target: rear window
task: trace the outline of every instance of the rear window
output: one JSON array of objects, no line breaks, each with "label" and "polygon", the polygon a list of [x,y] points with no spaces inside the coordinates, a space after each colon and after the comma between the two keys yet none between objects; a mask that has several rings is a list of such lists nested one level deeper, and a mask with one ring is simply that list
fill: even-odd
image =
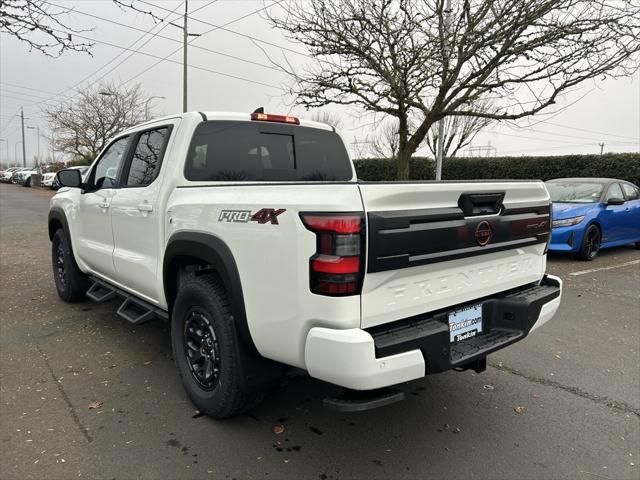
[{"label": "rear window", "polygon": [[262,122],[234,122],[213,121],[201,123],[195,130],[186,161],[184,174],[187,179],[193,181],[347,181],[352,179],[351,165],[343,142],[336,133],[319,129]]}]

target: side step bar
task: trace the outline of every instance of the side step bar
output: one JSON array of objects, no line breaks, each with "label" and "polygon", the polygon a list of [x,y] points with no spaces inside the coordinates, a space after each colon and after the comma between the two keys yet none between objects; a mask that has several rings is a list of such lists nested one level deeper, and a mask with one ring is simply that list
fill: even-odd
[{"label": "side step bar", "polygon": [[116,290],[109,285],[101,281],[96,280],[89,289],[86,293],[86,296],[96,303],[103,303],[111,300],[116,298],[117,294]]},{"label": "side step bar", "polygon": [[154,319],[168,320],[168,314],[159,308],[120,289],[92,276],[90,279],[93,283],[85,295],[93,301],[99,303],[103,303],[118,297],[122,298],[123,302],[117,310],[117,315],[133,325],[138,325]]}]

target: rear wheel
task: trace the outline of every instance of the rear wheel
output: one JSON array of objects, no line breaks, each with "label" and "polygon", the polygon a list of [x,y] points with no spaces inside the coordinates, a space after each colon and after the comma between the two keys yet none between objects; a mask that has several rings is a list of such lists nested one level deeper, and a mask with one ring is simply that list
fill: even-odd
[{"label": "rear wheel", "polygon": [[57,292],[60,298],[66,302],[75,302],[83,299],[89,286],[88,277],[80,271],[73,255],[70,240],[64,230],[61,228],[55,232],[52,242],[52,260],[53,274]]},{"label": "rear wheel", "polygon": [[592,225],[587,228],[584,234],[580,250],[579,250],[577,255],[580,259],[589,261],[594,259],[597,255],[600,249],[602,238],[600,228],[596,225]]},{"label": "rear wheel", "polygon": [[187,394],[199,410],[215,418],[221,419],[231,417],[246,411],[259,403],[272,383],[264,380],[274,377],[268,361],[260,359],[249,353],[238,337],[228,297],[222,283],[216,274],[208,274],[191,278],[181,283],[173,308],[171,330],[173,353]]}]

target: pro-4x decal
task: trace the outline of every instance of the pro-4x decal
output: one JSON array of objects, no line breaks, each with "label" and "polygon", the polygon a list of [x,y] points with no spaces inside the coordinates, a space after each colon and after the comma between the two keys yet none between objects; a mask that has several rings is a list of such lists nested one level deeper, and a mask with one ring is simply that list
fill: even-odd
[{"label": "pro-4x decal", "polygon": [[219,217],[219,222],[223,222],[246,223],[250,221],[254,221],[260,224],[270,223],[273,224],[279,224],[277,217],[287,210],[285,209],[264,208],[252,214],[250,210],[222,210]]}]

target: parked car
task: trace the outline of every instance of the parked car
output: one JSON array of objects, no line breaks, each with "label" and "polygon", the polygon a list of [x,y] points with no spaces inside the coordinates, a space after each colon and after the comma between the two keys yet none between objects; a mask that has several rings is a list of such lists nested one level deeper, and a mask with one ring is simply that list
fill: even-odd
[{"label": "parked car", "polygon": [[[70,167],[67,169],[79,170],[83,180],[89,168],[89,166],[72,166],[74,167]],[[56,190],[60,188],[60,185],[57,179],[57,174],[53,173],[54,177],[52,183],[50,187],[51,188]]]},{"label": "parked car", "polygon": [[63,186],[51,200],[48,223],[55,286],[61,299],[70,303],[88,297],[98,302],[122,298],[118,316],[135,325],[159,317],[170,321],[173,355],[188,395],[200,411],[218,418],[234,416],[255,405],[280,379],[287,365],[306,370],[311,376],[361,394],[325,399],[325,405],[338,410],[363,410],[402,399],[402,392],[380,389],[448,370],[484,372],[489,354],[521,340],[554,316],[561,302],[562,281],[544,272],[550,231],[550,199],[543,183],[535,180],[466,182],[359,182],[342,139],[330,125],[258,112],[248,113],[191,112],[155,120],[121,132],[102,151],[83,180],[77,171],[61,170],[57,178]]},{"label": "parked car", "polygon": [[10,167],[2,172],[1,174],[0,172],[0,182],[7,183],[11,183],[11,180],[14,172],[20,170],[20,167]]},{"label": "parked car", "polygon": [[33,168],[24,168],[15,174],[13,179],[13,183],[19,184],[26,187],[31,187],[31,176],[34,174],[38,174],[37,170]]},{"label": "parked car", "polygon": [[12,172],[12,174],[10,180],[11,183],[14,184],[18,183],[18,182],[21,177],[21,173],[27,170],[29,170],[29,168],[21,167]]},{"label": "parked car", "polygon": [[56,173],[58,172],[48,172],[43,174],[42,173],[41,186],[44,188],[48,188],[53,189],[54,187],[53,185],[56,180]]},{"label": "parked car", "polygon": [[552,202],[552,236],[549,249],[553,251],[574,253],[578,258],[585,260],[593,260],[601,249],[631,244],[640,249],[640,189],[636,185],[623,180],[603,178],[566,178],[550,180],[546,183]]}]

